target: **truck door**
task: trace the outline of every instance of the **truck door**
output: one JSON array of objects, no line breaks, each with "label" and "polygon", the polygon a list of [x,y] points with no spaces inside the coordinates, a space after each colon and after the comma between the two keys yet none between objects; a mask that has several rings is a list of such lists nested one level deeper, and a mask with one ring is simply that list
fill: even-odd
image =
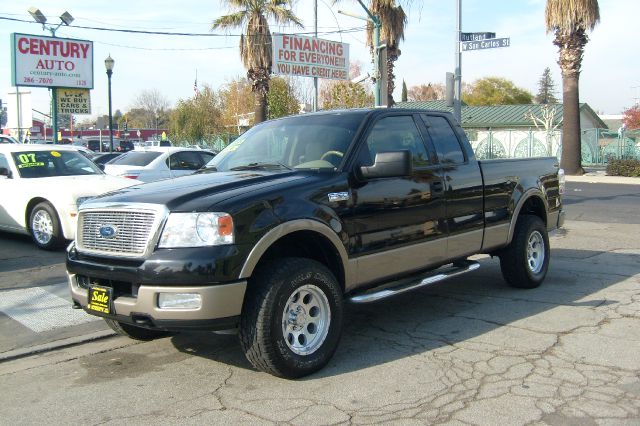
[{"label": "truck door", "polygon": [[442,171],[445,183],[446,223],[448,235],[447,240],[447,258],[452,259],[479,252],[482,244],[484,222],[482,177],[477,161],[464,150],[460,140],[446,116],[434,114],[421,114],[427,128],[427,132],[436,150],[438,161],[442,167]]},{"label": "truck door", "polygon": [[435,152],[429,151],[415,121],[421,119],[416,115],[406,113],[381,116],[370,128],[359,147],[355,164],[355,175],[360,166],[371,166],[378,152],[409,150],[412,156],[413,171],[411,176],[367,179],[357,179],[352,186],[352,215],[345,220],[350,238],[351,251],[358,259],[358,282],[363,283],[378,278],[395,276],[400,273],[423,269],[432,264],[441,262],[445,257],[446,231],[444,220],[443,181],[439,167],[435,162]]}]

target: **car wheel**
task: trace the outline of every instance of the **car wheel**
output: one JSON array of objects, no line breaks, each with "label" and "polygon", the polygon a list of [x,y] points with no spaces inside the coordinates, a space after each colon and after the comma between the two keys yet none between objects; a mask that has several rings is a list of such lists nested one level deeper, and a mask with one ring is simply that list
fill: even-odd
[{"label": "car wheel", "polygon": [[499,257],[503,276],[510,286],[520,288],[536,288],[544,281],[548,269],[550,254],[548,235],[545,225],[539,217],[531,215],[523,215],[518,218],[513,238],[511,244],[503,250]]},{"label": "car wheel", "polygon": [[165,331],[149,329],[135,326],[110,319],[105,319],[105,321],[110,328],[118,334],[137,340],[148,341],[167,336],[169,333]]},{"label": "car wheel", "polygon": [[336,349],[341,335],[343,312],[343,296],[341,288],[332,273],[323,265],[313,260],[297,258],[286,258],[271,263],[257,273],[250,282],[245,299],[240,325],[240,342],[247,358],[255,368],[280,377],[295,378],[310,374],[322,368],[329,361]]},{"label": "car wheel", "polygon": [[64,241],[61,231],[60,222],[56,211],[50,203],[46,202],[41,202],[34,207],[29,216],[29,231],[33,240],[38,247],[47,250],[54,250],[62,246]]}]

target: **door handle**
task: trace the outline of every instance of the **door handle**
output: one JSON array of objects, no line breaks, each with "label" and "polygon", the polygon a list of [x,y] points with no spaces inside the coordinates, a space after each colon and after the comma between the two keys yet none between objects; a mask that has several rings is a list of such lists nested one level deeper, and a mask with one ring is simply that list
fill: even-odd
[{"label": "door handle", "polygon": [[444,186],[442,182],[440,181],[435,181],[431,183],[431,191],[434,192],[443,192],[444,188]]}]

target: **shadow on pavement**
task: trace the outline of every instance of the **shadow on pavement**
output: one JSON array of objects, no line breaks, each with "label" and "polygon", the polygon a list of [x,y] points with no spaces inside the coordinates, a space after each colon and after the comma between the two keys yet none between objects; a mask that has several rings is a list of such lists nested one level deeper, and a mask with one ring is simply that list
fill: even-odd
[{"label": "shadow on pavement", "polygon": [[43,267],[61,264],[65,263],[65,248],[63,247],[54,251],[41,250],[36,246],[28,235],[16,234],[5,232],[0,232],[0,273],[32,268],[37,267]]},{"label": "shadow on pavement", "polygon": [[[562,249],[554,249],[549,272],[543,285],[537,289],[523,290],[508,287],[502,277],[497,259],[483,259],[479,270],[438,284],[369,305],[346,304],[342,339],[332,360],[323,370],[303,380],[310,380],[359,371],[374,366],[413,356],[427,356],[432,351],[469,341],[475,344],[501,346],[509,350],[528,353],[536,351],[536,339],[549,331],[544,328],[552,326],[551,333],[563,333],[575,328],[575,315],[591,315],[594,308],[616,303],[617,300],[589,296],[640,273],[640,263],[635,259],[638,255],[598,251]],[[244,357],[236,336],[207,333],[185,333],[172,336],[172,344],[181,352],[246,369],[253,369]],[[505,325],[517,323],[516,333],[519,338],[505,337]],[[537,316],[557,308],[562,310],[549,316]]]}]

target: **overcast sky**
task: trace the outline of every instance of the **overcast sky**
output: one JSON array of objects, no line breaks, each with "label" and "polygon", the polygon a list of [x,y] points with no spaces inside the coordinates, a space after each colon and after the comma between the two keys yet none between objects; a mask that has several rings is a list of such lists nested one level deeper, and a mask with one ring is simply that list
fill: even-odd
[{"label": "overcast sky", "polygon": [[[115,61],[113,84],[113,108],[127,111],[137,95],[143,89],[159,89],[171,103],[192,96],[196,69],[199,84],[209,84],[215,88],[236,77],[245,75],[238,53],[238,38],[232,35],[217,37],[187,37],[122,33],[84,29],[62,26],[56,36],[94,41],[94,88],[91,93],[94,114],[107,114],[107,80],[103,61],[110,53]],[[487,76],[505,77],[536,95],[538,81],[545,67],[550,67],[556,84],[557,94],[561,98],[561,79],[557,59],[557,49],[552,43],[552,36],[544,33],[544,0],[463,0],[462,29],[468,32],[496,32],[498,37],[511,37],[511,47],[462,53],[462,80],[468,82]],[[640,2],[635,0],[600,0],[601,23],[590,36],[585,52],[580,80],[580,100],[589,104],[594,110],[608,114],[619,114],[640,96],[640,50],[632,37],[640,15]],[[93,27],[210,34],[211,21],[228,12],[219,1],[176,0],[101,1],[81,2],[66,0],[36,0],[28,1],[4,1],[0,7],[0,17],[31,20],[27,10],[31,6],[39,7],[51,23],[59,22],[58,16],[66,10],[76,18],[72,25]],[[446,71],[454,71],[455,0],[413,0],[407,9],[409,21],[400,59],[396,63],[396,100],[399,100],[402,78],[410,86],[431,82],[443,83]],[[370,64],[364,31],[341,34],[334,31],[363,26],[363,21],[336,13],[339,8],[363,14],[356,0],[342,0],[338,6],[331,6],[331,0],[319,0],[319,29],[322,38],[350,43],[350,61]],[[0,98],[4,99],[11,88],[10,34],[14,32],[49,36],[38,23],[0,21],[0,73]],[[313,0],[299,0],[294,10],[306,27],[302,30],[272,26],[272,32],[308,32],[313,30]],[[32,107],[41,111],[48,111],[49,93],[45,88],[25,88],[32,92]]]}]

